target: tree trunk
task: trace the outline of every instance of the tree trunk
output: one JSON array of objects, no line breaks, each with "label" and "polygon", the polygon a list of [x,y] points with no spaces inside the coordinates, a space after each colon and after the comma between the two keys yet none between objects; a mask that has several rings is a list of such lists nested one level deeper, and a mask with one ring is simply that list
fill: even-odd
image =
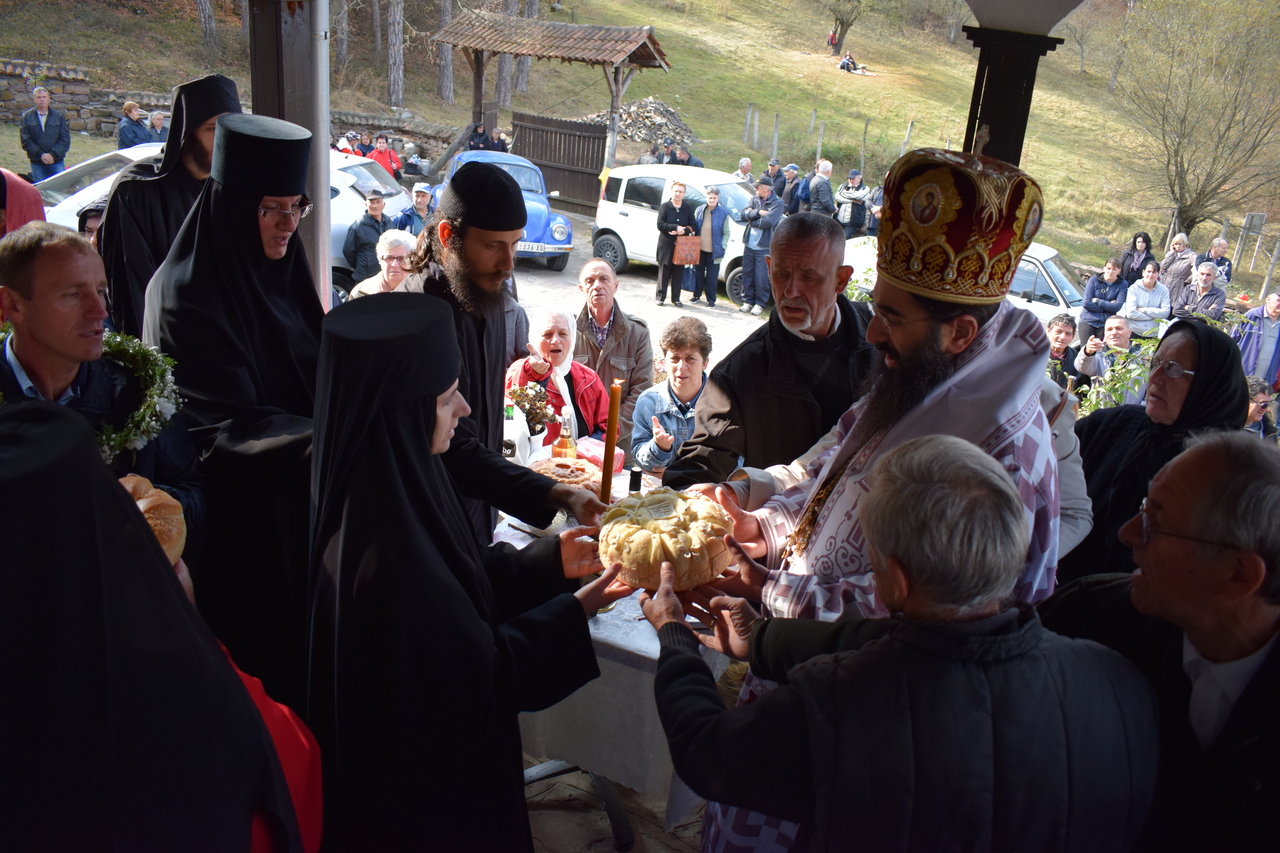
[{"label": "tree trunk", "polygon": [[[509,109],[511,100],[512,88],[513,55],[503,54],[498,57],[495,96],[499,109]],[[519,0],[504,0],[503,13],[515,17],[519,11]],[[490,129],[491,134],[495,129]]]},{"label": "tree trunk", "polygon": [[[528,92],[528,81],[531,62],[531,57],[521,56],[516,59],[516,69],[515,90],[521,93]],[[537,19],[539,10],[539,0],[525,0],[523,14],[526,19]]]},{"label": "tree trunk", "polygon": [[[437,94],[443,102],[449,105],[454,105],[453,80],[453,67],[452,46],[441,43],[436,43],[437,57],[437,73],[438,79]],[[452,0],[440,0],[439,9],[439,25],[442,30],[452,21]]]},{"label": "tree trunk", "polygon": [[388,26],[387,35],[388,57],[388,106],[401,108],[404,104],[404,0],[388,0]]},{"label": "tree trunk", "polygon": [[842,56],[844,52],[843,44],[847,34],[851,28],[852,24],[842,24],[837,21],[836,30],[836,43],[832,48],[831,56]]},{"label": "tree trunk", "polygon": [[240,0],[241,33],[247,44],[250,38],[250,15],[249,0]]},{"label": "tree trunk", "polygon": [[334,22],[333,27],[334,37],[335,61],[340,78],[344,73],[348,60],[349,30],[349,12],[348,8],[349,0],[336,0],[334,8]]},{"label": "tree trunk", "polygon": [[196,0],[196,7],[201,28],[203,44],[207,48],[215,48],[217,40],[216,23],[211,0]]},{"label": "tree trunk", "polygon": [[370,8],[373,28],[375,53],[380,55],[383,51],[382,24],[381,7],[380,0],[370,0]]}]

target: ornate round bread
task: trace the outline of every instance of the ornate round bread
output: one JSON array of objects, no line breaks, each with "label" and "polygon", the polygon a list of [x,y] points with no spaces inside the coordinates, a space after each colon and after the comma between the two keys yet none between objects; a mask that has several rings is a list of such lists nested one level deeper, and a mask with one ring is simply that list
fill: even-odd
[{"label": "ornate round bread", "polygon": [[181,557],[185,544],[187,532],[181,504],[162,489],[156,489],[148,479],[135,475],[129,475],[119,480],[133,499],[154,533],[171,565]]},{"label": "ornate round bread", "polygon": [[571,458],[551,458],[534,462],[529,466],[531,470],[545,475],[561,483],[576,486],[587,486],[592,483],[599,483],[602,473],[600,469],[592,463],[583,459]]},{"label": "ornate round bread", "polygon": [[607,567],[618,561],[624,566],[619,579],[631,586],[652,590],[659,586],[661,562],[671,562],[675,571],[675,590],[682,591],[705,584],[720,575],[734,560],[723,538],[733,532],[733,522],[725,510],[709,499],[667,488],[658,488],[645,495],[631,495],[612,505],[602,520],[599,551],[602,563]]}]

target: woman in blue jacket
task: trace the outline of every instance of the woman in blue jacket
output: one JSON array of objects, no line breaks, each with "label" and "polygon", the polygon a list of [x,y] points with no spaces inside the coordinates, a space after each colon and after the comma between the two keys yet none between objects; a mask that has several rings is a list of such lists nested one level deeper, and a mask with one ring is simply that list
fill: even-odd
[{"label": "woman in blue jacket", "polygon": [[152,142],[145,123],[142,119],[140,105],[131,101],[127,101],[122,108],[123,118],[118,129],[118,149],[130,148],[136,145]]},{"label": "woman in blue jacket", "polygon": [[714,306],[716,302],[720,264],[725,254],[730,237],[729,211],[720,205],[720,190],[713,185],[706,188],[707,202],[695,211],[696,233],[701,237],[701,252],[699,262],[693,269],[694,279],[693,303],[699,302],[705,290],[707,306]]},{"label": "woman in blue jacket", "polygon": [[1080,315],[1079,336],[1082,345],[1087,344],[1090,337],[1102,338],[1102,331],[1107,319],[1115,314],[1123,307],[1128,289],[1128,282],[1121,277],[1121,262],[1116,258],[1109,258],[1102,274],[1091,277],[1086,286]]}]

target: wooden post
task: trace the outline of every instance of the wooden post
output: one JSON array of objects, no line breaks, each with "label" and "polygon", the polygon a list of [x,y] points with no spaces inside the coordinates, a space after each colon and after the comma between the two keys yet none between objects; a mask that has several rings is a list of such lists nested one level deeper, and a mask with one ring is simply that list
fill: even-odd
[{"label": "wooden post", "polygon": [[749,136],[751,124],[751,120],[754,107],[754,103],[749,102],[747,109],[744,126],[743,139],[743,146],[747,145],[749,141]]},{"label": "wooden post", "polygon": [[1229,219],[1224,218],[1222,222],[1222,227],[1219,237],[1226,240],[1228,232],[1229,226]]},{"label": "wooden post", "polygon": [[1261,241],[1263,237],[1262,232],[1262,227],[1259,225],[1257,241],[1255,245],[1255,249],[1250,262],[1249,271],[1253,272],[1254,267],[1257,255],[1260,248]]},{"label": "wooden post", "polygon": [[753,128],[752,143],[751,147],[754,152],[759,150],[758,138],[759,132],[759,118],[760,112],[758,109],[754,111],[753,120]]},{"label": "wooden post", "polygon": [[816,148],[815,161],[820,161],[822,158],[822,146],[825,127],[825,120],[819,124],[817,147]]},{"label": "wooden post", "polygon": [[1277,258],[1280,257],[1280,240],[1278,240],[1275,249],[1272,254],[1268,268],[1259,297],[1259,302],[1265,302],[1277,263]]},{"label": "wooden post", "polygon": [[808,134],[812,135],[813,132],[817,114],[817,108],[812,109],[810,124],[808,130]]},{"label": "wooden post", "polygon": [[771,153],[771,158],[777,158],[778,154],[779,128],[779,114],[775,112],[775,118],[774,120]]},{"label": "wooden post", "polygon": [[636,71],[636,67],[628,68],[620,65],[611,69],[607,66],[602,66],[611,96],[609,121],[608,125],[609,129],[606,145],[603,168],[612,168],[616,155],[620,116],[620,111],[624,94]]},{"label": "wooden post", "polygon": [[914,120],[910,120],[908,126],[907,131],[900,149],[900,157],[906,154],[909,145],[914,125]]}]

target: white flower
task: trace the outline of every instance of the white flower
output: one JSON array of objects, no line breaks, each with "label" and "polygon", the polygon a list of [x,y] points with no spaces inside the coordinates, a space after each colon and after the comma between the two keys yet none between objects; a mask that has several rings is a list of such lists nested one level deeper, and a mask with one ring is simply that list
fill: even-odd
[{"label": "white flower", "polygon": [[176,407],[171,401],[162,399],[157,404],[157,408],[163,420],[169,420],[176,411]]},{"label": "white flower", "polygon": [[126,448],[135,451],[139,451],[146,445],[147,441],[145,438],[138,437],[131,440],[126,444]]}]

